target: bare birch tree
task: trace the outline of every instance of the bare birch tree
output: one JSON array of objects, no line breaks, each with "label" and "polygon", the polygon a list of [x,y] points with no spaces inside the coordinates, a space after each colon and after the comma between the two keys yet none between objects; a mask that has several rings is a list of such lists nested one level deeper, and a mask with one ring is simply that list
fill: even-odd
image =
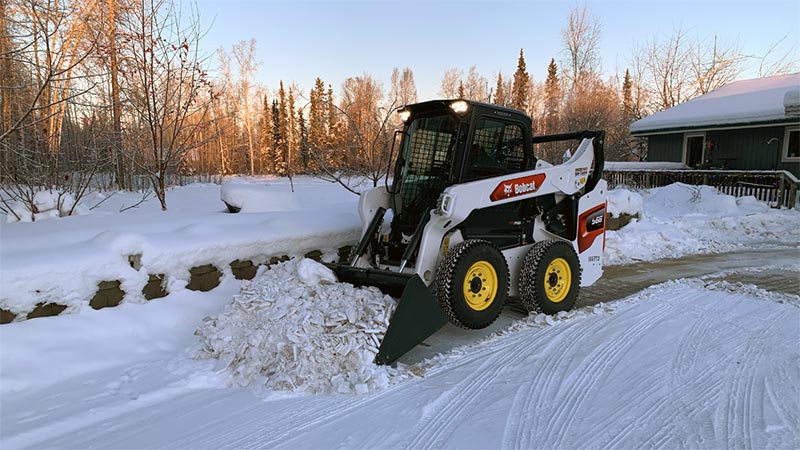
[{"label": "bare birch tree", "polygon": [[255,61],[256,43],[254,39],[246,41],[241,41],[233,46],[232,53],[238,67],[237,91],[241,106],[240,111],[241,119],[247,138],[249,169],[250,176],[255,175],[256,145],[254,135],[254,120],[255,112],[253,106],[253,77],[257,69],[258,64]]},{"label": "bare birch tree", "polygon": [[600,65],[599,47],[601,35],[601,25],[599,19],[590,13],[586,5],[582,7],[573,7],[570,11],[566,26],[560,31],[566,55],[566,64],[562,63],[562,68],[565,68],[564,75],[569,83],[571,89],[575,90],[582,76],[594,76],[599,73]]},{"label": "bare birch tree", "polygon": [[704,95],[736,79],[742,73],[741,62],[745,59],[737,44],[723,45],[715,34],[712,44],[700,40],[691,47],[689,61],[697,95]]}]

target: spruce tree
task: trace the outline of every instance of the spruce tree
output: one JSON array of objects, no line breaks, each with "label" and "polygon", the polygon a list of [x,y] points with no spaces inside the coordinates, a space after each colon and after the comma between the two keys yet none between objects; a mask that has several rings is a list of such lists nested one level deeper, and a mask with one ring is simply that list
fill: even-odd
[{"label": "spruce tree", "polygon": [[465,91],[463,83],[463,81],[459,81],[458,92],[458,97],[462,99],[465,98]]},{"label": "spruce tree", "polygon": [[288,89],[287,104],[287,124],[288,128],[287,137],[287,153],[288,151],[287,164],[288,176],[292,176],[297,173],[300,164],[299,151],[299,139],[297,123],[297,119],[294,113],[295,111],[295,90],[293,85]]},{"label": "spruce tree", "polygon": [[267,95],[263,95],[262,108],[259,121],[260,151],[259,161],[260,159],[259,173],[271,173],[274,165],[274,152],[273,154],[274,143],[272,109],[269,101]]},{"label": "spruce tree", "polygon": [[339,144],[339,130],[337,110],[334,104],[334,96],[331,84],[328,84],[328,89],[325,98],[325,103],[327,107],[327,119],[328,123],[327,130],[327,148],[330,149],[326,153],[328,156],[326,163],[331,169],[339,167],[342,158],[340,157]]},{"label": "spruce tree", "polygon": [[518,66],[513,78],[512,107],[522,111],[527,111],[528,101],[528,90],[530,81],[530,77],[526,70],[526,64],[524,58],[523,49],[520,49],[520,54],[518,60]]},{"label": "spruce tree", "polygon": [[622,103],[624,117],[627,123],[631,122],[634,117],[632,91],[632,83],[629,71],[627,68],[626,70],[622,86],[622,90],[623,104]]},{"label": "spruce tree", "polygon": [[297,108],[297,117],[299,140],[298,145],[303,171],[304,173],[308,173],[312,162],[309,158],[308,131],[303,114],[302,108]]},{"label": "spruce tree", "polygon": [[280,155],[279,161],[280,165],[276,168],[279,175],[283,176],[288,174],[288,167],[290,163],[289,158],[289,121],[287,109],[287,95],[282,81],[281,79],[279,87],[279,114],[280,140],[277,145]]},{"label": "spruce tree", "polygon": [[272,158],[268,161],[268,169],[271,174],[278,174],[283,166],[283,160],[282,145],[283,139],[281,131],[281,123],[280,108],[278,100],[276,98],[272,103],[273,139]]},{"label": "spruce tree", "polygon": [[494,97],[494,104],[501,106],[506,106],[505,91],[504,93],[502,74],[498,72],[497,81]]},{"label": "spruce tree", "polygon": [[560,110],[561,97],[561,92],[557,65],[552,57],[548,69],[548,74],[545,83],[545,113],[546,117],[545,126],[547,133],[557,133]]},{"label": "spruce tree", "polygon": [[327,138],[326,133],[328,110],[324,83],[320,78],[316,78],[314,87],[310,93],[309,117],[308,132],[308,146],[311,153],[310,157],[312,161],[318,158],[322,158],[323,153],[327,146]]}]

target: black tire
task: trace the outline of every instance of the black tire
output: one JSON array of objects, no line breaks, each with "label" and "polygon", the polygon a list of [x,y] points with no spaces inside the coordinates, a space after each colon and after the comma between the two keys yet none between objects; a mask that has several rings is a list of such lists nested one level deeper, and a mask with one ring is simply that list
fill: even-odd
[{"label": "black tire", "polygon": [[578,297],[580,286],[581,269],[578,257],[572,245],[568,242],[556,240],[539,241],[531,248],[524,259],[519,278],[520,299],[524,308],[530,313],[544,313],[550,315],[569,310],[573,308]]},{"label": "black tire", "polygon": [[452,323],[463,328],[472,329],[485,328],[495,321],[501,312],[507,298],[509,282],[509,271],[505,258],[498,248],[488,241],[480,240],[467,240],[454,246],[440,262],[437,268],[435,287],[437,299]]}]

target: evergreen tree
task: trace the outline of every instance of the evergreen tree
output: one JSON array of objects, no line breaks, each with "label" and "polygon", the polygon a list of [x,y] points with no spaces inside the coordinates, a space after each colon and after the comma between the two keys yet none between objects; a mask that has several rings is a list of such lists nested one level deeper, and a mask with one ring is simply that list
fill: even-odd
[{"label": "evergreen tree", "polygon": [[279,86],[279,116],[280,138],[277,144],[277,147],[280,154],[279,163],[276,168],[279,175],[284,176],[288,174],[288,167],[290,163],[289,158],[289,142],[290,138],[289,135],[290,131],[289,126],[289,122],[287,106],[287,94],[281,79]]},{"label": "evergreen tree", "polygon": [[624,118],[626,122],[630,123],[634,117],[634,108],[632,94],[632,83],[629,71],[627,68],[626,70],[622,86],[622,90],[623,104],[622,103]]},{"label": "evergreen tree", "polygon": [[309,155],[309,166],[312,171],[317,171],[318,167],[317,161],[327,164],[325,157],[328,149],[328,138],[327,134],[328,118],[328,108],[324,82],[320,78],[316,78],[314,87],[310,93],[309,118],[307,143]]},{"label": "evergreen tree", "polygon": [[259,159],[259,173],[270,173],[274,171],[274,152],[273,154],[274,143],[272,109],[269,101],[267,95],[264,95],[262,105],[259,121],[258,135],[260,136],[259,148],[260,152]]},{"label": "evergreen tree", "polygon": [[281,119],[279,102],[276,98],[272,103],[273,138],[272,159],[268,161],[269,173],[276,174],[280,172],[284,164],[283,161],[282,145],[283,139],[281,125]]},{"label": "evergreen tree", "polygon": [[547,133],[554,133],[558,131],[559,113],[560,115],[561,94],[560,83],[558,75],[558,68],[553,57],[548,67],[548,74],[545,83],[545,128]]},{"label": "evergreen tree", "polygon": [[329,83],[325,101],[327,108],[327,149],[328,147],[326,162],[330,168],[337,168],[342,160],[340,148],[340,129],[337,111],[334,101],[334,96],[332,87]]},{"label": "evergreen tree", "polygon": [[287,137],[287,170],[290,177],[296,173],[300,165],[299,144],[299,139],[297,121],[295,114],[295,86],[291,85],[288,91],[287,102],[287,124],[288,128]]},{"label": "evergreen tree", "polygon": [[518,66],[513,78],[512,107],[522,111],[527,111],[528,101],[528,93],[530,78],[526,70],[526,64],[524,58],[523,49],[520,49],[520,53],[518,61]]},{"label": "evergreen tree", "polygon": [[506,96],[504,91],[503,84],[502,74],[498,73],[497,79],[497,83],[495,89],[494,100],[494,104],[501,106],[506,106]]},{"label": "evergreen tree", "polygon": [[309,169],[312,165],[313,161],[309,157],[308,128],[307,130],[302,108],[297,108],[297,114],[298,132],[299,138],[298,147],[303,170],[304,173],[309,173]]},{"label": "evergreen tree", "polygon": [[459,81],[458,92],[458,98],[460,98],[462,99],[466,97],[465,95],[465,91],[463,83],[463,81]]}]

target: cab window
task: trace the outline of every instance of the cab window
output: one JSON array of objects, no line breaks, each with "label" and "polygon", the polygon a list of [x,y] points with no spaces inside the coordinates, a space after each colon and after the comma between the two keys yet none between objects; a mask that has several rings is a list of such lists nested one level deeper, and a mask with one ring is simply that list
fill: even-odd
[{"label": "cab window", "polygon": [[517,172],[524,170],[525,159],[524,150],[524,134],[522,126],[516,123],[510,123],[492,118],[480,118],[476,126],[473,140],[468,148],[465,181],[482,179]]}]

